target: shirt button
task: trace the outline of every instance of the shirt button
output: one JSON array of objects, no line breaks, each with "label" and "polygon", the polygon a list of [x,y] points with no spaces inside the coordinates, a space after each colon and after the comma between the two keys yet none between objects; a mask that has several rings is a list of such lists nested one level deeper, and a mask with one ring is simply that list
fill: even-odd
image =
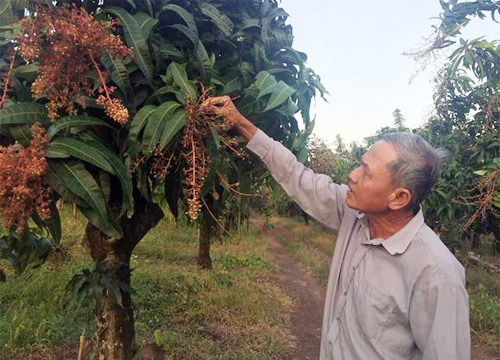
[{"label": "shirt button", "polygon": [[345,290],[344,295],[347,296],[347,291],[346,292]]}]

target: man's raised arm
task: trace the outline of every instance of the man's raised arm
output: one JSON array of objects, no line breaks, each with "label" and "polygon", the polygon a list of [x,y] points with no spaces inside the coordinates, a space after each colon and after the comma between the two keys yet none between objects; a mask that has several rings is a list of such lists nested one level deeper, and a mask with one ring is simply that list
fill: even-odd
[{"label": "man's raised arm", "polygon": [[221,116],[249,142],[247,147],[261,159],[267,167],[271,174],[287,193],[305,212],[331,229],[338,230],[345,207],[343,200],[347,191],[347,187],[334,184],[330,177],[322,174],[316,174],[310,169],[299,163],[294,155],[280,143],[271,139],[238,111],[229,96],[208,98],[202,105],[203,109]]}]

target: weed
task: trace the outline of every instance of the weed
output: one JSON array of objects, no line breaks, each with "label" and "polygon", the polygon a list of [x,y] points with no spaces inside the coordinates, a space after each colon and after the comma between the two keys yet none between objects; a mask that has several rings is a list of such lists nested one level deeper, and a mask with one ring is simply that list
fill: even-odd
[{"label": "weed", "polygon": [[480,284],[475,292],[470,292],[470,300],[471,326],[475,331],[491,333],[500,337],[500,299],[495,297],[490,296],[484,285]]},{"label": "weed", "polygon": [[273,269],[273,265],[257,256],[250,254],[242,256],[237,256],[232,254],[222,253],[215,258],[215,262],[219,262],[221,266],[224,270],[231,270],[238,267],[246,267],[251,269],[255,269],[268,270]]}]

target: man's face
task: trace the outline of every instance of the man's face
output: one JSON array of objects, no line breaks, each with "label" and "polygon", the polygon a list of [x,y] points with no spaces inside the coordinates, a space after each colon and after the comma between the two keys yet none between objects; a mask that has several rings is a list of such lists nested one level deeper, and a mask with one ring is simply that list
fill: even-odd
[{"label": "man's face", "polygon": [[388,211],[388,205],[390,196],[393,192],[394,188],[391,182],[392,178],[387,166],[392,161],[398,158],[396,151],[391,144],[385,141],[378,141],[362,156],[360,165],[353,170],[348,177],[348,182],[349,190],[347,196],[347,205],[351,208],[361,211],[367,214],[380,214]]}]

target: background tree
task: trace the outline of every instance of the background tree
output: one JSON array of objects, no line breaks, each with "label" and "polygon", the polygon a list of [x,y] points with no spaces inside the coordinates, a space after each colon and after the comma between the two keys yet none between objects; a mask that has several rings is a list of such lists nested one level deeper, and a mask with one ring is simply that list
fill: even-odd
[{"label": "background tree", "polygon": [[446,48],[452,50],[436,81],[435,101],[437,117],[430,119],[422,133],[432,144],[449,149],[452,154],[451,160],[445,164],[441,181],[426,203],[426,212],[428,217],[443,234],[445,241],[457,246],[477,245],[478,235],[486,233],[494,233],[496,250],[500,251],[499,201],[500,171],[500,140],[499,133],[500,95],[499,91],[500,71],[500,49],[498,40],[489,41],[483,38],[469,40],[461,38],[461,30],[474,18],[485,19],[489,14],[494,21],[500,10],[500,1],[460,2],[454,0],[441,2],[443,11],[431,46],[422,52],[429,57],[433,52]]},{"label": "background tree", "polygon": [[[0,115],[2,162],[12,164],[2,175],[6,180],[16,176],[19,186],[1,193],[2,218],[11,230],[0,242],[1,255],[13,264],[28,263],[47,254],[37,245],[48,242],[32,234],[27,224],[29,216],[57,242],[62,236],[55,202],[59,199],[75,204],[89,221],[84,241],[95,264],[72,279],[73,292],[95,297],[99,359],[131,359],[135,350],[133,309],[130,288],[130,257],[136,245],[164,215],[152,193],[161,188],[173,213],[178,215],[177,202],[182,198],[192,222],[208,219],[211,205],[221,199],[220,188],[230,193],[237,186],[242,193],[256,162],[242,161],[238,140],[215,115],[201,112],[198,105],[208,95],[231,94],[241,112],[267,133],[299,154],[313,125],[309,116],[310,103],[317,90],[324,91],[317,76],[304,65],[306,56],[292,48],[292,27],[286,24],[287,14],[275,1],[174,0],[170,1],[132,0],[128,1],[23,1],[5,0],[0,9],[3,86]],[[8,210],[22,205],[22,217],[8,217]],[[300,132],[294,115],[300,111],[305,131]],[[38,183],[36,196],[26,192]],[[23,162],[18,161],[20,155],[29,158]]]},{"label": "background tree", "polygon": [[405,119],[400,109],[398,108],[396,108],[393,113],[394,125],[394,126],[397,130],[398,131],[406,131],[409,129],[404,125]]},{"label": "background tree", "polygon": [[393,116],[393,126],[387,126],[383,127],[376,131],[376,134],[368,137],[364,139],[368,147],[378,141],[382,135],[389,133],[396,132],[401,132],[410,131],[410,129],[405,126],[404,121],[405,119],[401,111],[397,107],[392,114]]}]

